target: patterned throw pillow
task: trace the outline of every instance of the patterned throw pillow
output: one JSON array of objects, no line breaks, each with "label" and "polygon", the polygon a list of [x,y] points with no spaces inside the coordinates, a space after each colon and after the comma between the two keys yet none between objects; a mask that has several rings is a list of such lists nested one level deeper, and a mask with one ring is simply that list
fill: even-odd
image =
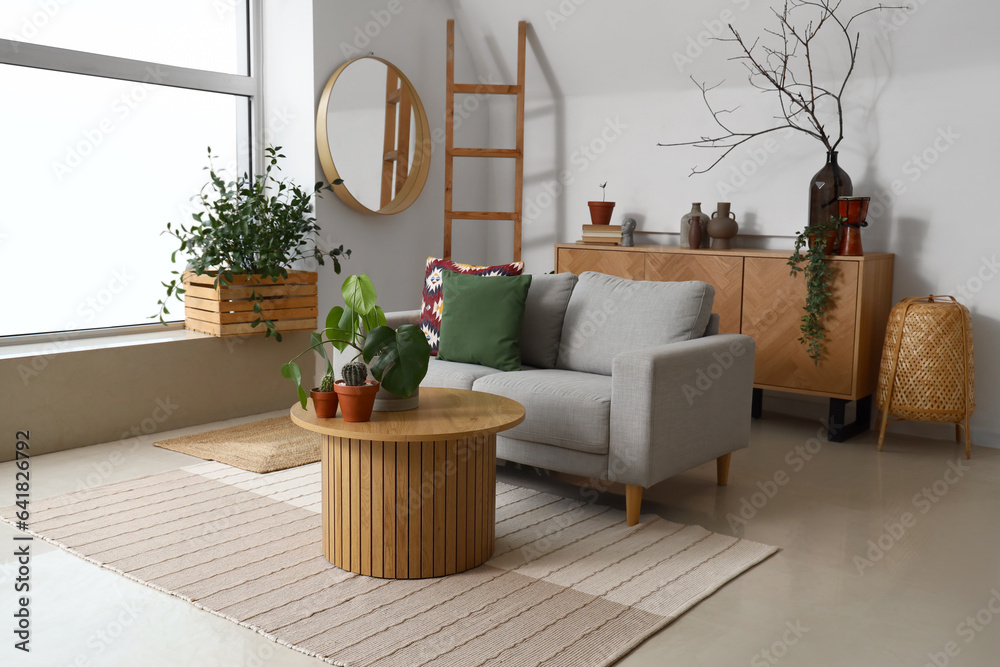
[{"label": "patterned throw pillow", "polygon": [[521,262],[492,266],[475,266],[453,262],[454,261],[427,257],[420,322],[420,327],[425,334],[431,347],[431,354],[436,356],[439,347],[441,316],[443,310],[442,287],[443,271],[453,271],[464,274],[482,276],[517,276],[522,274],[525,263]]}]

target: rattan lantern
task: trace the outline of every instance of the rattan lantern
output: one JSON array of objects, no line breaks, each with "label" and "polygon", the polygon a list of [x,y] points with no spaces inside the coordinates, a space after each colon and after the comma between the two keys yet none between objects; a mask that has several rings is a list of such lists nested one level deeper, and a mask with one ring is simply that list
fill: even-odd
[{"label": "rattan lantern", "polygon": [[961,435],[964,430],[966,459],[971,457],[969,422],[975,408],[972,322],[969,310],[952,296],[927,296],[902,299],[891,311],[886,330],[876,399],[882,417],[877,450],[882,449],[887,424],[902,420],[955,423],[956,442],[961,442]]}]

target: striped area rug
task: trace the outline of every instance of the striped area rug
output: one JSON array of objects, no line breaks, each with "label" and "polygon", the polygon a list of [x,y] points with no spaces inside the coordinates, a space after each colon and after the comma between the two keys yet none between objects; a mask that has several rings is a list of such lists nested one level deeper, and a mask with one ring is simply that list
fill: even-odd
[{"label": "striped area rug", "polygon": [[[321,499],[319,463],[267,474],[248,473],[214,461],[92,490],[33,502],[32,533],[96,564],[173,595],[333,665],[377,666],[565,665],[571,667],[611,664],[719,587],[775,552],[776,548],[648,516],[630,529],[620,511],[500,483],[497,489],[497,545],[494,557],[483,566],[458,575],[423,580],[385,580],[347,573],[326,562],[321,551]],[[9,523],[16,508],[6,507],[0,513]]]}]

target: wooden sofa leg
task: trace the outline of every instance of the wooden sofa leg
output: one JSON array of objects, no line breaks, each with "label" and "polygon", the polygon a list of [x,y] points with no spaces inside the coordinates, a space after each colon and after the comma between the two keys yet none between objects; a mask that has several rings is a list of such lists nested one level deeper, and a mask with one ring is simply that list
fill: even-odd
[{"label": "wooden sofa leg", "polygon": [[626,504],[627,526],[635,526],[639,521],[643,491],[643,487],[636,485],[626,485]]},{"label": "wooden sofa leg", "polygon": [[717,458],[717,484],[720,486],[724,486],[728,485],[730,463],[732,454],[731,452]]}]

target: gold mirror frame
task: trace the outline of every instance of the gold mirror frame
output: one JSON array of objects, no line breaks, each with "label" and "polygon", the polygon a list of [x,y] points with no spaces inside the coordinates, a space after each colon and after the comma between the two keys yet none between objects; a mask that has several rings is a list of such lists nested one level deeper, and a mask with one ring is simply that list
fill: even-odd
[{"label": "gold mirror frame", "polygon": [[424,107],[414,87],[405,75],[389,61],[373,56],[363,56],[345,62],[331,75],[322,92],[318,107],[316,123],[317,149],[322,168],[329,184],[340,178],[331,150],[327,122],[330,100],[334,86],[338,78],[352,63],[365,59],[375,60],[382,63],[396,75],[409,96],[415,122],[415,146],[412,162],[409,166],[403,186],[388,203],[377,210],[370,209],[352,195],[346,183],[332,186],[334,193],[345,203],[353,209],[364,214],[390,215],[403,211],[415,202],[420,194],[429,174],[431,152],[429,125]]}]

